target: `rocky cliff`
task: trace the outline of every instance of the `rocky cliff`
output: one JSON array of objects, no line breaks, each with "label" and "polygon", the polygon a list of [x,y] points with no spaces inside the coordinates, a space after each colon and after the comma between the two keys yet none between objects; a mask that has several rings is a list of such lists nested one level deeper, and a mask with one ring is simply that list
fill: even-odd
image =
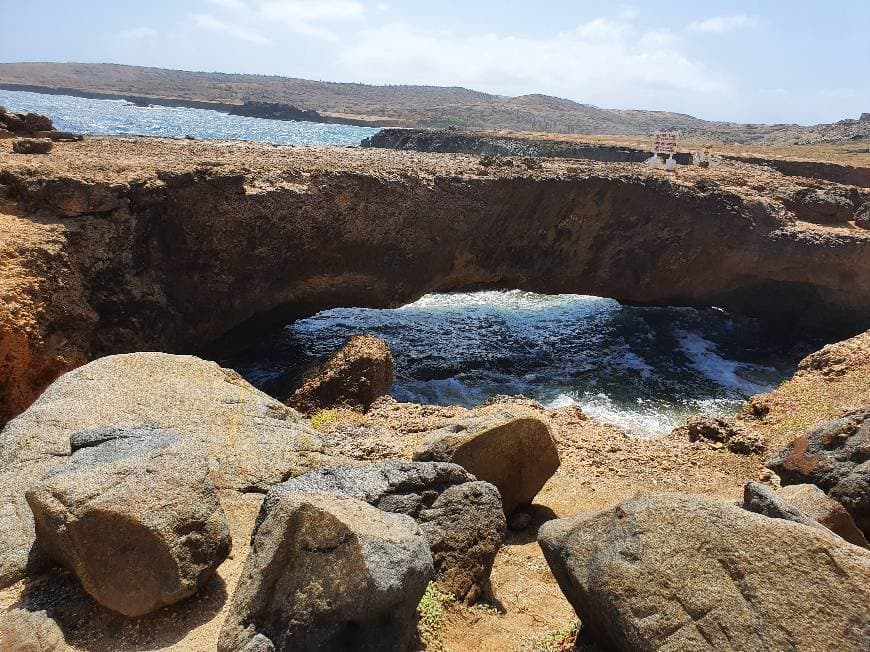
[{"label": "rocky cliff", "polygon": [[[778,328],[817,328],[849,335],[870,325],[870,234],[849,220],[849,208],[870,199],[861,189],[792,177],[736,161],[712,170],[685,167],[675,176],[636,165],[562,160],[522,161],[485,168],[478,157],[367,149],[273,147],[266,144],[216,143],[134,138],[98,138],[78,143],[59,143],[50,156],[39,159],[0,150],[0,419],[1,424],[25,408],[60,373],[101,355],[138,350],[193,352],[240,328],[297,317],[332,306],[396,306],[431,291],[478,286],[595,294],[641,304],[712,305],[756,315]],[[812,202],[834,197],[839,207],[832,224],[808,223],[814,213],[798,210],[811,194]]]}]

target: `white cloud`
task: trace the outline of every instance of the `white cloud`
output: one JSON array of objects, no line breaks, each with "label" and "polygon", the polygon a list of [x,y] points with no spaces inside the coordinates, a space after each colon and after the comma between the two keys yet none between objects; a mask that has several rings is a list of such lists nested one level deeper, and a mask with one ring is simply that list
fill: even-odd
[{"label": "white cloud", "polygon": [[218,34],[257,44],[266,44],[271,43],[269,39],[258,32],[239,25],[231,24],[223,21],[209,14],[195,14],[191,16],[192,21],[199,27],[205,30]]},{"label": "white cloud", "polygon": [[237,11],[248,11],[248,6],[241,0],[208,0],[209,3],[219,8]]},{"label": "white cloud", "polygon": [[756,16],[744,14],[734,14],[736,15],[719,16],[715,16],[702,21],[694,21],[688,24],[688,29],[695,32],[705,33],[722,34],[740,29],[757,27],[759,21]]},{"label": "white cloud", "polygon": [[515,95],[533,92],[551,94],[608,106],[673,106],[677,93],[694,98],[722,96],[728,89],[727,84],[700,63],[689,59],[679,51],[677,36],[666,30],[643,31],[626,22],[598,18],[574,29],[545,39],[493,34],[461,36],[446,32],[427,31],[403,24],[394,24],[362,30],[338,55],[349,77],[373,83],[408,83],[464,86],[506,95]]},{"label": "white cloud", "polygon": [[366,9],[362,3],[355,0],[273,0],[260,3],[259,10],[262,17],[282,24],[299,34],[331,40],[337,40],[337,35],[328,29],[318,26],[317,23],[329,22],[355,21],[360,19],[364,16]]},{"label": "white cloud", "polygon": [[142,40],[154,38],[158,36],[158,32],[154,29],[149,27],[138,27],[136,28],[127,29],[118,33],[119,37],[125,40]]}]

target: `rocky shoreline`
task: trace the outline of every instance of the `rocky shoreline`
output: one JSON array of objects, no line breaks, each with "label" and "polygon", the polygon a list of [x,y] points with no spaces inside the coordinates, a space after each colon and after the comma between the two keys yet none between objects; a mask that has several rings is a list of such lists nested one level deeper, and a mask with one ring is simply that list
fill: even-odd
[{"label": "rocky shoreline", "polygon": [[387,395],[393,374],[389,350],[373,338],[355,338],[277,398],[261,393],[232,371],[189,354],[235,331],[340,305],[395,306],[426,292],[474,285],[598,293],[632,302],[722,306],[757,316],[773,328],[814,328],[849,336],[870,326],[870,231],[859,225],[865,190],[734,161],[710,171],[688,167],[676,176],[632,164],[503,156],[511,165],[492,165],[469,155],[120,138],[57,144],[49,155],[0,153],[0,418],[0,555],[0,648],[38,651],[163,649],[240,651],[350,649],[504,650],[829,649],[864,651],[870,641],[870,551],[865,547],[870,513],[870,330],[827,346],[803,360],[795,377],[769,394],[756,396],[733,418],[696,417],[667,437],[640,441],[571,407],[549,410],[523,397],[496,397],[475,410],[399,403]]},{"label": "rocky shoreline", "polygon": [[281,323],[336,306],[396,307],[431,291],[484,287],[595,294],[634,304],[717,306],[762,318],[771,328],[845,336],[870,325],[870,230],[859,227],[859,216],[870,198],[863,189],[806,178],[786,177],[768,169],[735,162],[712,170],[684,166],[676,177],[638,165],[554,159],[517,160],[513,166],[489,166],[479,157],[368,149],[281,147],[248,143],[216,143],[138,138],[94,138],[81,142],[56,144],[51,154],[38,160],[0,149],[0,218],[3,228],[3,304],[0,315],[0,423],[20,412],[60,373],[101,355],[141,350],[197,353],[219,338],[265,324]]}]

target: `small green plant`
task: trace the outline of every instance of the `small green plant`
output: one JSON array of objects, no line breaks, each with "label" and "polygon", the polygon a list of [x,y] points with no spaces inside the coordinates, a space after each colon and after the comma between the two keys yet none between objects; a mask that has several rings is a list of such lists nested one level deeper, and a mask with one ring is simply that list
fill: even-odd
[{"label": "small green plant", "polygon": [[575,649],[575,645],[578,632],[578,623],[574,623],[550,632],[547,636],[535,643],[535,652],[570,652]]},{"label": "small green plant", "polygon": [[312,415],[311,420],[311,426],[316,430],[321,431],[325,431],[339,419],[339,414],[337,410],[333,409],[328,409],[324,410],[321,410]]},{"label": "small green plant", "polygon": [[427,652],[447,652],[442,640],[440,631],[443,625],[446,605],[455,603],[456,599],[453,595],[442,593],[430,582],[418,606],[419,621],[418,630],[420,640]]}]

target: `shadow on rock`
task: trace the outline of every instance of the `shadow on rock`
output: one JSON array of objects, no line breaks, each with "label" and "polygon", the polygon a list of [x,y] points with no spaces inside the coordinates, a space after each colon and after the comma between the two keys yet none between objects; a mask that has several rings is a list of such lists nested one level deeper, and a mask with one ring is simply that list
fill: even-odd
[{"label": "shadow on rock", "polygon": [[[510,518],[505,545],[523,545],[536,542],[538,531],[541,525],[551,520],[557,519],[558,517],[553,510],[546,506],[539,504],[532,504],[531,506],[519,508]],[[528,525],[520,529],[512,529],[518,525],[522,525],[522,521],[518,518],[522,515],[528,515]]]},{"label": "shadow on rock", "polygon": [[14,606],[33,611],[45,610],[60,626],[68,644],[89,652],[136,652],[164,648],[177,643],[196,628],[214,619],[221,610],[228,597],[225,581],[215,574],[203,588],[190,598],[140,618],[128,618],[99,605],[86,594],[73,573],[56,567],[27,586],[19,603]]}]

